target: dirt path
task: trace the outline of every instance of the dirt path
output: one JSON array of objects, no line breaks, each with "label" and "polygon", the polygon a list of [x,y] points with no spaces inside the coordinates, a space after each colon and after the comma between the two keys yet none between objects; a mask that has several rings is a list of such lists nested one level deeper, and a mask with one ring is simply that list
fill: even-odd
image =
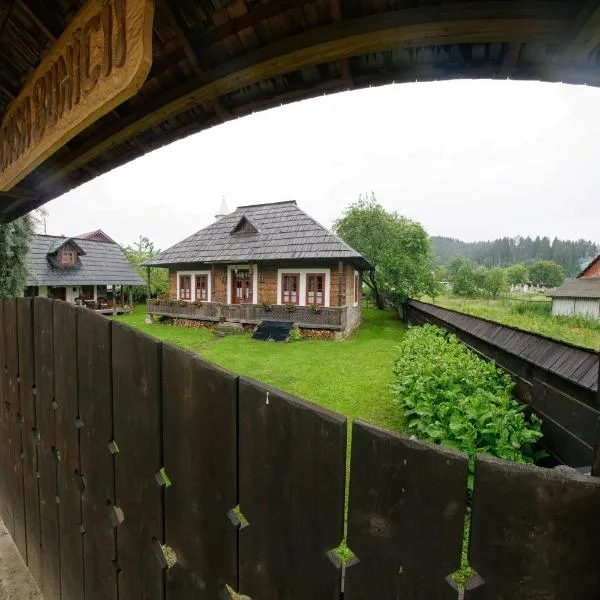
[{"label": "dirt path", "polygon": [[43,600],[41,593],[36,585],[3,523],[0,520],[0,600]]}]

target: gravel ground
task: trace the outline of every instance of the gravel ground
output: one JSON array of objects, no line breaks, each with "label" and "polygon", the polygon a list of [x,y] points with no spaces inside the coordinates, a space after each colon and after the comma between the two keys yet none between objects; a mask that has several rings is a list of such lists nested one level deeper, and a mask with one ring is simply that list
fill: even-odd
[{"label": "gravel ground", "polygon": [[42,596],[35,582],[29,572],[10,536],[1,520],[0,522],[0,600],[43,600]]}]

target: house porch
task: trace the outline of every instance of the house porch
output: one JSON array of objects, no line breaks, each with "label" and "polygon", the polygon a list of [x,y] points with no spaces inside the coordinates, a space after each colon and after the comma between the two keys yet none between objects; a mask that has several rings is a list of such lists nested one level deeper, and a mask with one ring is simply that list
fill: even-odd
[{"label": "house porch", "polygon": [[360,320],[360,308],[347,306],[337,307],[325,307],[297,306],[291,307],[279,305],[274,305],[268,308],[262,305],[215,303],[210,302],[194,303],[170,300],[149,300],[147,304],[147,314],[154,316],[162,316],[180,319],[188,319],[215,323],[225,321],[238,322],[244,324],[258,324],[264,320],[291,322],[300,328],[309,329],[324,329],[348,333],[354,329]]}]

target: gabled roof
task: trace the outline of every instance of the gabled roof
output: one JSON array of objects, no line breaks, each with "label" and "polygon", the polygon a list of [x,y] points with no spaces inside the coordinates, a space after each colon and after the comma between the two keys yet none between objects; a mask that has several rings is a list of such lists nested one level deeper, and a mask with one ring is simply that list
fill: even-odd
[{"label": "gabled roof", "polygon": [[[30,272],[26,282],[27,286],[47,285],[56,286],[79,285],[108,285],[113,284],[136,285],[144,285],[144,281],[127,259],[120,246],[115,243],[58,236],[34,235],[28,256],[28,264]],[[60,247],[64,246],[68,242],[76,246],[81,250],[77,264],[68,268],[56,267],[53,258]]]},{"label": "gabled roof", "polygon": [[569,279],[560,287],[550,292],[549,295],[554,298],[577,298],[600,299],[600,277],[586,277],[584,278]]},{"label": "gabled roof", "polygon": [[[269,261],[318,260],[345,259],[350,261],[360,268],[369,268],[367,261],[357,252],[299,208],[294,201],[281,202],[237,207],[235,211],[166,250],[144,264],[150,266],[165,266],[179,264],[202,263],[233,263]],[[233,232],[242,222],[251,224],[257,231],[253,233],[246,230],[242,234]]]},{"label": "gabled roof", "polygon": [[580,278],[585,277],[585,273],[587,272],[593,267],[600,261],[600,255],[599,255],[591,261],[579,274],[577,277]]},{"label": "gabled roof", "polygon": [[79,244],[76,239],[72,238],[53,238],[47,250],[47,254],[55,254],[62,248],[67,245],[71,245],[75,250],[79,256],[86,254]]},{"label": "gabled roof", "polygon": [[92,240],[99,241],[116,244],[116,242],[102,230],[100,229],[86,233],[75,236],[80,239],[88,239]]}]

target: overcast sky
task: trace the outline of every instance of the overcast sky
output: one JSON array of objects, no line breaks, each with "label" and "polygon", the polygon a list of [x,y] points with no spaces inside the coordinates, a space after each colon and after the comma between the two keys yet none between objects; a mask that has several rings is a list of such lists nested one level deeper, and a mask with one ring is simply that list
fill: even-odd
[{"label": "overcast sky", "polygon": [[383,205],[423,224],[430,235],[446,235],[469,241],[516,235],[543,235],[572,239],[582,237],[600,242],[598,207],[600,196],[600,89],[543,83],[465,80],[461,81],[394,85],[326,96],[281,107],[225,123],[158,150],[98,178],[48,204],[47,233],[73,235],[100,228],[124,245],[145,234],[163,249],[211,223],[223,195],[231,211],[240,205],[296,199],[300,207],[328,227],[360,193],[373,191]]}]

